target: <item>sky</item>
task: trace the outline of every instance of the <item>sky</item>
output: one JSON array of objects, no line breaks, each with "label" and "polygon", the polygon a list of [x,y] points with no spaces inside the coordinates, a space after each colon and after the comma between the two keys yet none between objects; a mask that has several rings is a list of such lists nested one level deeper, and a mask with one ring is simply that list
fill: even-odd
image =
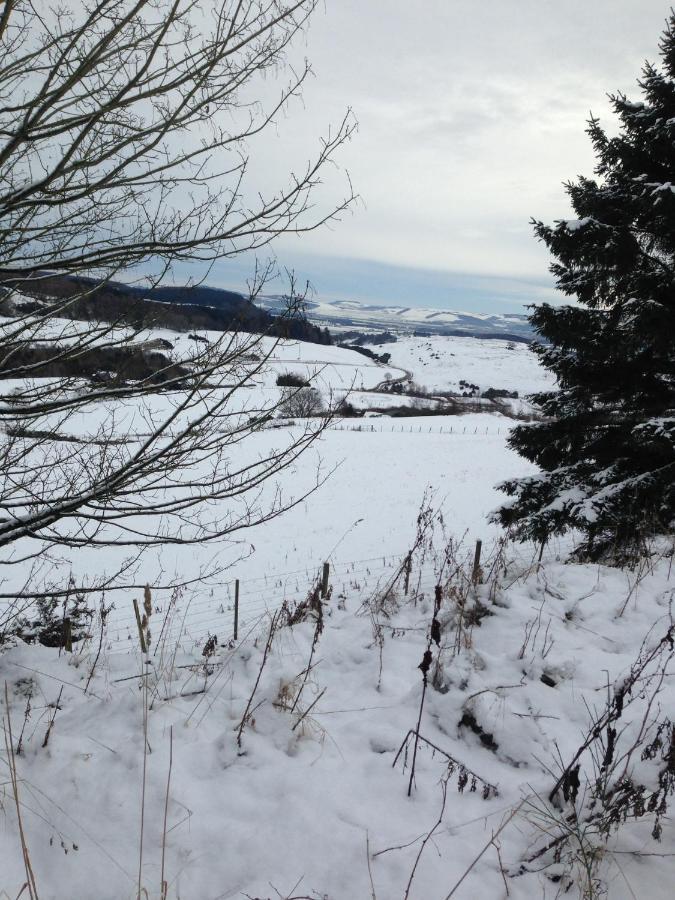
[{"label": "sky", "polygon": [[[637,78],[646,59],[658,61],[658,43],[670,5],[658,0],[374,0],[327,0],[317,8],[306,34],[292,48],[290,61],[296,64],[308,57],[314,72],[300,100],[293,102],[275,128],[251,152],[251,165],[263,184],[283,183],[289,172],[301,170],[323,134],[351,108],[359,128],[337,159],[342,171],[330,170],[323,191],[324,201],[343,196],[347,171],[360,200],[338,223],[306,235],[281,238],[273,247],[280,266],[293,269],[323,298],[489,312],[521,311],[524,304],[555,298],[546,249],[533,238],[530,217],[550,221],[571,215],[563,183],[579,174],[593,174],[593,156],[584,128],[591,111],[613,130],[607,94],[619,90],[638,97]],[[209,275],[210,284],[243,289],[253,261],[242,258],[218,264]],[[269,78],[262,90],[276,97],[279,87]]]}]

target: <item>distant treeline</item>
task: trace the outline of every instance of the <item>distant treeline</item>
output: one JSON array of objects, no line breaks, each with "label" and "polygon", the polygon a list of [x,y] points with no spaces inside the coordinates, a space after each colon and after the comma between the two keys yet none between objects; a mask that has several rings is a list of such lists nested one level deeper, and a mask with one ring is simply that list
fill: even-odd
[{"label": "distant treeline", "polygon": [[351,350],[367,357],[377,362],[384,364],[389,364],[392,355],[389,353],[378,354],[366,347],[355,344],[342,342],[337,345],[341,348]]},{"label": "distant treeline", "polygon": [[416,337],[428,338],[441,336],[446,337],[469,337],[484,340],[497,340],[515,343],[520,343],[531,344],[534,339],[534,334],[529,335],[516,333],[502,332],[498,332],[492,333],[481,330],[473,330],[469,328],[454,328],[442,326],[444,327],[433,330],[414,330],[412,334]]},{"label": "distant treeline", "polygon": [[[39,309],[39,303],[49,299],[72,300],[62,315],[78,320],[119,321],[138,327],[164,327],[175,331],[206,330],[222,331],[237,330],[249,333],[262,333],[320,344],[332,344],[330,331],[312,324],[299,314],[275,316],[260,308],[243,295],[230,291],[199,286],[191,287],[165,287],[145,288],[112,281],[99,284],[93,279],[46,273],[29,279],[19,279],[0,269],[0,288],[12,288],[35,301],[35,309]],[[31,303],[29,299],[17,303],[13,301],[14,309],[19,312],[31,312]],[[0,299],[0,312],[11,312]]]}]

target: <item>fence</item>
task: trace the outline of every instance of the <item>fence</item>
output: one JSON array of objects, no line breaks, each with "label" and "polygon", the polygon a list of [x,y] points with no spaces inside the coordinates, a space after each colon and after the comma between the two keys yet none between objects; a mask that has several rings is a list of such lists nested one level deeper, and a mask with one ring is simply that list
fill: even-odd
[{"label": "fence", "polygon": [[[215,635],[219,644],[227,644],[235,635],[235,618],[238,626],[238,637],[244,636],[270,612],[277,610],[285,602],[290,604],[304,600],[310,590],[322,580],[332,588],[333,599],[343,596],[349,605],[360,603],[363,598],[389,582],[399,568],[406,553],[396,554],[353,561],[325,564],[285,573],[276,573],[244,580],[235,578],[212,591],[208,597],[184,597],[177,600],[163,599],[152,607],[151,628],[153,636],[150,655],[156,652],[161,642],[192,651],[203,646],[208,638]],[[106,636],[107,650],[112,653],[137,652],[139,645],[138,632],[131,599],[118,601],[109,615]],[[419,594],[433,594],[435,579],[430,565],[412,574],[409,585]]]},{"label": "fence", "polygon": [[339,424],[330,424],[329,429],[335,431],[347,431],[369,433],[389,433],[422,434],[467,435],[488,435],[497,436],[503,434],[507,434],[512,426],[508,426],[503,429],[478,426],[465,426],[461,427],[447,426],[438,427],[422,425],[396,425],[368,423],[368,424],[351,425]]},{"label": "fence", "polygon": [[[172,596],[153,597],[150,630],[152,635],[150,657],[156,654],[160,646],[178,648],[192,656],[203,648],[207,640],[215,636],[219,644],[224,645],[237,636],[241,638],[254,630],[267,614],[280,608],[284,602],[292,605],[305,599],[311,589],[320,583],[323,594],[330,584],[333,600],[344,598],[349,608],[354,609],[368,596],[388,585],[401,568],[408,551],[351,561],[335,561],[284,573],[273,572],[256,578],[240,579],[235,577],[210,591],[209,595],[174,592]],[[138,598],[123,595],[113,605],[106,618],[105,647],[112,654],[137,654],[139,650],[139,630],[136,614]],[[436,582],[433,559],[415,566],[408,579],[401,578],[400,589],[409,579],[409,586],[418,598],[433,595]],[[480,561],[480,542],[477,543],[474,572]]]}]

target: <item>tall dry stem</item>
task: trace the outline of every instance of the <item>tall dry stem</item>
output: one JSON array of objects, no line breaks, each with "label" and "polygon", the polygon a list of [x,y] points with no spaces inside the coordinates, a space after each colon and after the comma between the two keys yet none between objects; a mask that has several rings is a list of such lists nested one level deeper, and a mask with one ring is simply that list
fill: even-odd
[{"label": "tall dry stem", "polygon": [[4,689],[6,713],[6,723],[3,717],[3,728],[5,745],[10,773],[10,779],[17,817],[17,821],[24,865],[26,876],[26,882],[22,888],[21,893],[27,887],[29,894],[30,900],[39,900],[37,888],[22,820],[19,796],[18,779],[14,749],[7,682],[5,682]]}]

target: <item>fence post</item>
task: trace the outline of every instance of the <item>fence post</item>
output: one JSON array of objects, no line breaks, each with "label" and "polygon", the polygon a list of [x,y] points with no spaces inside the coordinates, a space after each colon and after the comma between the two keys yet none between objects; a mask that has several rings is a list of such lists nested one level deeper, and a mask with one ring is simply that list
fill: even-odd
[{"label": "fence post", "polygon": [[234,611],[234,640],[236,641],[238,638],[239,605],[239,581],[237,578],[235,581],[235,588]]},{"label": "fence post", "polygon": [[474,585],[478,583],[478,580],[480,572],[480,563],[482,544],[482,542],[479,538],[476,542],[476,544],[473,567],[472,580]]},{"label": "fence post", "polygon": [[72,652],[72,636],[71,619],[68,617],[66,617],[63,622],[63,643],[64,649],[68,652]]},{"label": "fence post", "polygon": [[324,562],[323,567],[321,589],[321,599],[325,598],[328,592],[328,587],[330,566],[328,562]]},{"label": "fence post", "polygon": [[404,583],[404,593],[406,597],[408,595],[409,587],[409,582],[411,573],[412,565],[412,556],[410,552],[409,552],[404,565],[404,572],[405,576]]},{"label": "fence post", "polygon": [[138,631],[141,650],[143,654],[147,654],[147,648],[146,644],[139,610],[138,602],[134,597],[133,602],[135,615]]}]

